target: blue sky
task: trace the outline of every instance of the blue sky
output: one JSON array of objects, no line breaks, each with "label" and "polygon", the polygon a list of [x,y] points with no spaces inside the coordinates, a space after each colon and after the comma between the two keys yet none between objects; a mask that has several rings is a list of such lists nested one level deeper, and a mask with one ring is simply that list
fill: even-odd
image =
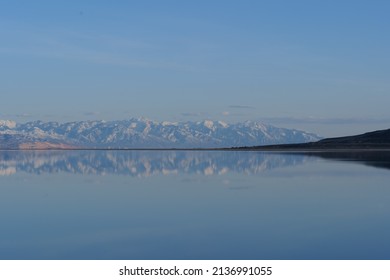
[{"label": "blue sky", "polygon": [[390,32],[390,1],[315,1],[250,0],[230,1],[217,0],[199,1],[38,1],[15,1],[0,1],[0,119],[10,119],[22,122],[39,119],[61,121],[100,119],[109,120],[143,116],[151,119],[176,121],[212,119],[234,122],[246,120],[257,120],[276,125],[307,130],[326,136],[344,135],[389,127],[390,119]]}]

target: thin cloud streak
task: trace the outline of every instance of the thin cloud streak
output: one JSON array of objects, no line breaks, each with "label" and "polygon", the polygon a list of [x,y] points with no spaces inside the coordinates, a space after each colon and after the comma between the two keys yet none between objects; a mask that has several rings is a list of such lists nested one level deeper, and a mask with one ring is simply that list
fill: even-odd
[{"label": "thin cloud streak", "polygon": [[[138,54],[147,54],[152,50],[158,49],[158,46],[138,41],[134,41],[109,36],[95,35],[91,35],[63,30],[59,32],[51,30],[44,31],[28,26],[17,24],[19,25],[11,24],[18,32],[19,36],[17,45],[4,45],[0,47],[0,54],[16,56],[33,56],[42,58],[71,60],[88,62],[98,64],[140,68],[163,69],[173,69],[186,70],[186,66],[177,63],[173,61],[158,59],[142,59]],[[6,38],[14,36],[14,33],[0,28],[0,35]]]},{"label": "thin cloud streak", "polygon": [[272,123],[298,124],[319,124],[332,125],[355,124],[390,124],[390,118],[323,118],[309,117],[305,118],[283,117],[265,117],[260,119],[264,121]]},{"label": "thin cloud streak", "polygon": [[256,109],[256,108],[252,106],[242,105],[230,105],[229,108],[236,109],[252,109],[250,110]]},{"label": "thin cloud streak", "polygon": [[193,113],[187,112],[185,113],[181,113],[181,116],[188,117],[199,117],[203,115],[200,113]]},{"label": "thin cloud streak", "polygon": [[85,116],[97,116],[102,114],[99,112],[86,112],[82,114]]}]

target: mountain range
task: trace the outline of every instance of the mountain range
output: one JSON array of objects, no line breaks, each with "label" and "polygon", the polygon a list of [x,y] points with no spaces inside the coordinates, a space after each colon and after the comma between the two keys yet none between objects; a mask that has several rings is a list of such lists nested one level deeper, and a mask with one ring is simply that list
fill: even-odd
[{"label": "mountain range", "polygon": [[11,121],[0,121],[0,149],[75,149],[79,148],[114,149],[133,149],[154,148],[158,149],[181,148],[218,148],[263,145],[300,143],[317,141],[321,139],[318,135],[293,129],[280,128],[258,122],[251,121],[229,124],[224,122],[207,120],[196,122],[158,122],[142,118],[133,118],[128,120],[112,121],[83,121],[62,123],[52,122],[35,121],[24,123],[18,123]]}]

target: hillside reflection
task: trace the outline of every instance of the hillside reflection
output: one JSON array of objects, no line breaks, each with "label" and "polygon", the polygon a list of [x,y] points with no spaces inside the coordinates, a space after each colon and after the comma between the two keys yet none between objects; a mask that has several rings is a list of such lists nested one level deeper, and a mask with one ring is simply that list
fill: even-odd
[{"label": "hillside reflection", "polygon": [[349,151],[344,151],[339,151],[315,152],[295,153],[293,154],[306,156],[319,157],[325,159],[331,160],[342,161],[349,161],[363,164],[372,167],[390,169],[390,151],[386,150],[371,150]]},{"label": "hillside reflection", "polygon": [[312,157],[301,155],[254,152],[190,151],[0,151],[0,176],[6,176],[21,172],[36,174],[66,172],[64,173],[105,175],[109,174],[126,175],[138,177],[146,177],[160,174],[165,175],[183,173],[209,175],[219,175],[231,172],[247,174],[255,174],[278,168],[302,164],[308,161],[314,161]]}]

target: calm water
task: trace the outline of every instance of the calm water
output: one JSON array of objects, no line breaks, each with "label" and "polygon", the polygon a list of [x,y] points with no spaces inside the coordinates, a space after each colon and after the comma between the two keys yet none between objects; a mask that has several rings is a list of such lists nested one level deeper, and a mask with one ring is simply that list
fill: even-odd
[{"label": "calm water", "polygon": [[390,259],[390,153],[358,153],[286,154],[250,152],[118,151],[4,152],[0,153],[0,259]]}]

